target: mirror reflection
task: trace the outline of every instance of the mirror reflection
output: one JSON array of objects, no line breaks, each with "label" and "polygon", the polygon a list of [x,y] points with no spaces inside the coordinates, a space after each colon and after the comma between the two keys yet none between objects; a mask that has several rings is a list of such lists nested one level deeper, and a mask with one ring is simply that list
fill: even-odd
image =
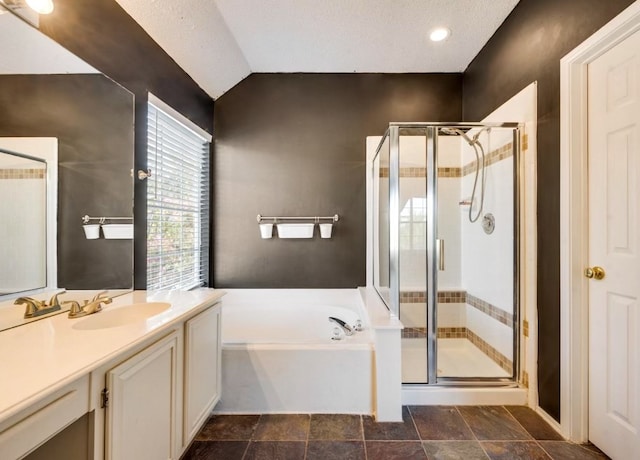
[{"label": "mirror reflection", "polygon": [[[133,217],[133,199],[134,99],[132,94],[37,30],[0,6],[0,36],[2,40],[0,59],[0,148],[4,138],[53,138],[57,145],[57,207],[45,219],[54,222],[57,242],[53,245],[54,257],[45,257],[42,251],[36,261],[32,253],[29,258],[34,267],[54,273],[55,285],[48,280],[36,284],[70,290],[132,289],[133,283],[133,239],[128,232],[125,237],[106,239],[100,230],[98,238],[88,239],[85,235],[82,219],[85,215],[107,218],[104,223],[119,223],[123,220],[110,222],[108,217]],[[11,247],[30,247],[38,245],[33,238],[35,231],[0,239],[0,255]],[[5,202],[10,197],[0,188],[0,201]],[[0,261],[0,272],[8,269],[4,257]],[[43,218],[40,208],[31,205],[32,210]],[[13,304],[2,295],[0,305]],[[16,220],[10,210],[8,220]],[[7,290],[22,288],[8,285]],[[45,230],[39,227],[37,233]],[[0,286],[4,294],[5,286]]]},{"label": "mirror reflection", "polygon": [[46,287],[46,161],[0,149],[0,220],[0,241],[13,244],[0,244],[0,295],[4,295]]}]

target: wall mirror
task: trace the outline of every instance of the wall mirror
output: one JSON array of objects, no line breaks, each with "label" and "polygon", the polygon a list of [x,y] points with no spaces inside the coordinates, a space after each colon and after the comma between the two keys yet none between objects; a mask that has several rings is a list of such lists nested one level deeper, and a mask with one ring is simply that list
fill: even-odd
[{"label": "wall mirror", "polygon": [[47,281],[47,162],[43,159],[1,149],[2,141],[0,140],[0,200],[0,243],[0,289],[0,295],[8,295],[20,292],[46,288]]},{"label": "wall mirror", "polygon": [[[90,223],[100,224],[99,218],[105,217],[104,223],[133,223],[133,179],[131,174],[134,158],[134,95],[68,51],[0,4],[0,107],[0,148],[4,145],[2,139],[54,139],[57,144],[57,209],[45,217],[45,223],[55,219],[55,256],[32,261],[41,273],[52,273],[44,283],[47,288],[55,287],[69,290],[131,290],[133,285],[133,239],[122,235],[108,240],[101,230],[96,239],[86,239],[82,219],[85,215],[98,218]],[[30,245],[33,232],[27,232],[7,238],[0,238],[0,254],[9,246]],[[4,308],[23,308],[13,305],[13,299],[21,294],[8,292],[23,290],[15,284],[0,293],[0,316]],[[6,150],[28,157],[33,155],[5,146]],[[0,215],[0,222],[17,216],[9,211],[10,216]],[[0,186],[0,202],[9,199]],[[0,317],[0,330],[4,327]]]}]

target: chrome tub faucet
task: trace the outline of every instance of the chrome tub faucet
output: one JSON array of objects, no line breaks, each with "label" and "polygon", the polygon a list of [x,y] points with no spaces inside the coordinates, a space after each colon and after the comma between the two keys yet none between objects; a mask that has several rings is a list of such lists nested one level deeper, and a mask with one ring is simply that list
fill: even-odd
[{"label": "chrome tub faucet", "polygon": [[341,328],[342,328],[345,334],[345,335],[350,336],[354,334],[355,330],[355,329],[342,320],[338,318],[332,316],[328,318],[330,322],[332,322],[336,324]]}]

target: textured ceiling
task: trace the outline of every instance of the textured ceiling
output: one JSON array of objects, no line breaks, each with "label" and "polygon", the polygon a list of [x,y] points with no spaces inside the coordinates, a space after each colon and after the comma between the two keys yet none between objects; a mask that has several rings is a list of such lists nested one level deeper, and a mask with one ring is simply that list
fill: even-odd
[{"label": "textured ceiling", "polygon": [[[429,72],[462,72],[516,5],[519,0],[116,0],[179,65],[206,91],[214,98],[218,97],[252,72],[371,72],[406,73]],[[436,26],[445,26],[452,30],[451,38],[435,44],[428,39],[429,31]]]},{"label": "textured ceiling", "polygon": [[125,10],[211,97],[217,98],[251,73],[250,67],[231,32],[228,28],[213,0],[116,0]]}]

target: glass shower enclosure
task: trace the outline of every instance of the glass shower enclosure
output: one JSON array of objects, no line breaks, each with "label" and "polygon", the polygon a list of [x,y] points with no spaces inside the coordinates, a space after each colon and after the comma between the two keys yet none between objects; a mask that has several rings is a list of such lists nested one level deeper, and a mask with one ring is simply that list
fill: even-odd
[{"label": "glass shower enclosure", "polygon": [[399,317],[405,327],[402,334],[402,378],[404,384],[471,385],[503,385],[516,382],[519,368],[519,176],[522,127],[519,123],[391,123],[379,144],[371,168],[373,191],[373,259],[374,287],[391,312]]}]

